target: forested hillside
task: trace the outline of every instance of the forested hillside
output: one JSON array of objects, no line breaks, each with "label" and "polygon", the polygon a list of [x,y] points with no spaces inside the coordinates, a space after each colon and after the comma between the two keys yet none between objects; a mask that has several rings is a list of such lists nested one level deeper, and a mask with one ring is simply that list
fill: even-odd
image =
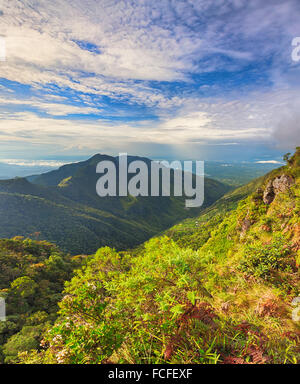
[{"label": "forested hillside", "polygon": [[[205,212],[205,225],[202,216],[189,228],[187,234],[175,227],[169,234],[173,240],[166,236],[154,238],[132,252],[117,252],[107,247],[99,249],[95,255],[85,260],[83,266],[66,286],[60,304],[60,314],[54,326],[45,334],[41,347],[31,352],[25,352],[19,357],[22,362],[31,363],[205,363],[298,363],[300,355],[299,346],[300,334],[298,308],[293,306],[295,298],[299,297],[300,205],[300,147],[288,162],[286,166],[272,172],[266,177],[219,201],[211,210]],[[247,190],[251,193],[237,203]],[[180,237],[182,232],[184,237],[183,242]]]},{"label": "forested hillside", "polygon": [[[96,155],[87,161],[63,166],[57,170],[27,179],[21,178],[0,181],[0,237],[12,237],[18,235],[32,237],[34,233],[39,233],[39,239],[47,240],[56,244],[63,250],[73,254],[94,252],[101,246],[109,245],[121,250],[134,247],[186,217],[194,216],[226,193],[230,187],[217,181],[207,178],[205,182],[205,199],[203,208],[185,209],[185,198],[172,196],[168,197],[99,197],[96,193],[96,183],[99,177],[96,173],[96,166],[100,160],[109,160],[117,163],[118,158],[102,155]],[[140,158],[130,156],[129,162]],[[149,165],[150,159],[142,159]]]},{"label": "forested hillside", "polygon": [[52,324],[57,316],[58,307],[57,303],[61,299],[64,282],[70,279],[74,268],[80,265],[80,258],[74,259],[60,251],[55,245],[42,241],[36,241],[17,237],[13,239],[0,239],[0,297],[4,298],[6,303],[6,321],[0,321],[0,363],[12,363],[17,361],[18,352],[35,348],[39,348],[43,331]]}]

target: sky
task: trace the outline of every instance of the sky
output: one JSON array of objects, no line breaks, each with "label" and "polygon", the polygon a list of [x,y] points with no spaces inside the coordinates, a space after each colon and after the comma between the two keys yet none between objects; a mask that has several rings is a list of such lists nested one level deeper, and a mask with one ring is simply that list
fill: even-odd
[{"label": "sky", "polygon": [[157,158],[188,159],[231,161],[276,161],[300,144],[300,61],[292,60],[292,40],[300,34],[300,0],[159,0],[124,0],[0,0],[0,54],[5,43],[5,57],[0,62],[0,159],[31,159],[56,160],[81,159],[97,153],[116,155],[121,152]]}]

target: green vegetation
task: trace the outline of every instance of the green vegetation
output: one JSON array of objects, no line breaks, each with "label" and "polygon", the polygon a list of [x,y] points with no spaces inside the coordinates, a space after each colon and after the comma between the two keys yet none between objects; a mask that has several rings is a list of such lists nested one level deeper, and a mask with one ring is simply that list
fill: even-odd
[{"label": "green vegetation", "polygon": [[[134,251],[119,252],[107,247],[99,249],[96,254],[84,259],[81,268],[77,269],[73,278],[65,286],[58,319],[44,334],[42,345],[37,349],[27,340],[26,350],[17,357],[23,363],[176,363],[260,363],[299,363],[300,322],[292,321],[292,300],[300,294],[299,262],[300,234],[300,147],[296,154],[288,160],[288,164],[246,187],[226,196],[194,220],[186,221],[170,230],[168,235],[152,239]],[[12,289],[26,297],[36,288],[28,278],[17,282]],[[264,191],[275,179],[277,184],[272,201],[267,204],[264,199]],[[284,185],[281,175],[288,176],[289,186]],[[30,330],[24,329],[20,337],[31,335]],[[8,343],[5,353],[16,350]]]},{"label": "green vegetation", "polygon": [[0,240],[0,296],[5,298],[7,318],[5,322],[0,321],[0,362],[13,363],[17,361],[18,352],[39,348],[42,332],[56,319],[58,307],[57,303],[61,298],[64,282],[70,278],[73,270],[79,264],[69,256],[59,251],[57,247],[44,241],[36,241],[18,237],[9,240],[5,239]]},{"label": "green vegetation", "polygon": [[248,184],[231,191],[223,196],[208,208],[204,209],[198,217],[186,219],[165,232],[166,235],[174,240],[182,247],[189,247],[196,250],[206,243],[206,242],[210,237],[211,233],[216,227],[219,224],[223,221],[225,217],[229,215],[232,210],[236,209],[240,201],[256,191],[264,182],[265,178],[261,177],[252,181]]},{"label": "green vegetation", "polygon": [[[202,209],[211,205],[228,191],[231,187],[214,180],[206,179],[205,188],[205,200],[203,208],[197,209],[185,209],[185,199],[181,197],[110,197],[100,198],[96,193],[95,187],[99,176],[96,172],[96,166],[100,160],[110,160],[116,162],[116,158],[102,155],[96,155],[87,161],[66,165],[57,170],[27,179],[21,178],[0,181],[0,237],[10,238],[17,235],[32,237],[33,233],[39,232],[39,239],[47,240],[56,244],[64,251],[74,255],[81,253],[89,254],[96,251],[99,247],[108,245],[120,250],[133,248],[185,218],[197,215]],[[131,161],[139,159],[131,156]],[[148,164],[151,160],[144,159]]]},{"label": "green vegetation", "polygon": [[290,263],[289,262],[290,247],[283,236],[276,234],[270,243],[264,243],[259,241],[245,245],[244,256],[241,262],[241,269],[247,274],[266,279],[275,271],[282,271],[286,270],[288,272],[293,269],[294,260],[292,259]]},{"label": "green vegetation", "polygon": [[[162,236],[154,238],[132,251],[116,251],[108,247],[100,248],[94,255],[72,257],[45,241],[32,240],[19,237],[9,240],[0,240],[0,295],[5,298],[7,306],[7,320],[1,323],[0,360],[5,363],[164,363],[298,363],[300,355],[299,345],[300,335],[299,323],[292,320],[292,300],[300,294],[299,276],[300,252],[300,154],[299,147],[295,155],[287,159],[287,165],[225,195],[212,205],[204,209],[197,218],[190,218],[174,226]],[[73,174],[61,180],[58,187],[34,185],[23,179],[2,182],[3,195],[12,193],[16,204],[17,198],[26,199],[39,209],[35,216],[43,215],[43,205],[37,205],[38,200],[45,201],[44,193],[52,194],[51,208],[65,225],[68,221],[67,210],[70,196],[60,193],[59,189],[68,190],[76,178]],[[86,200],[90,199],[90,209],[76,208],[78,217],[97,217],[98,210],[92,196],[84,196]],[[128,212],[139,203],[138,199],[128,198],[120,201],[124,211]],[[265,190],[274,188],[271,201],[265,202]],[[115,214],[107,211],[100,214],[109,219]],[[75,193],[78,187],[66,193]],[[20,190],[31,193],[23,195]],[[35,233],[37,239],[41,234]]]}]

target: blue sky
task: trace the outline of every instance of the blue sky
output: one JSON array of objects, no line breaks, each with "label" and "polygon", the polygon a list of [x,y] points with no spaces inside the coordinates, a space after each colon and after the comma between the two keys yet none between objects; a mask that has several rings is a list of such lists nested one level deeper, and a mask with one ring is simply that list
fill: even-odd
[{"label": "blue sky", "polygon": [[279,159],[282,154],[300,144],[299,124],[300,120],[300,63],[292,60],[292,39],[300,35],[300,2],[296,0],[279,1],[275,0],[162,0],[155,2],[148,0],[129,1],[99,0],[29,0],[3,0],[0,11],[0,34],[6,43],[6,60],[0,62],[0,159],[40,159],[81,158],[98,152],[112,154],[124,152],[152,157],[234,161]]}]

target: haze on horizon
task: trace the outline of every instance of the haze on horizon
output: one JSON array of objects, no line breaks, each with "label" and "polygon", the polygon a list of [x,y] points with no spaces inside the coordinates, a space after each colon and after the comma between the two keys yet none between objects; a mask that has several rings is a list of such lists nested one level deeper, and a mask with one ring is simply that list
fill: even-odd
[{"label": "haze on horizon", "polygon": [[300,4],[298,0],[279,1],[213,0],[163,0],[157,3],[149,1],[76,0],[30,1],[2,0],[0,4],[0,36],[4,37],[6,48],[6,60],[0,62],[0,159],[82,159],[98,152],[115,155],[122,152],[149,157],[235,161],[280,161],[284,152],[291,151],[299,144],[300,100],[300,63],[292,60],[292,39],[300,34]]}]

